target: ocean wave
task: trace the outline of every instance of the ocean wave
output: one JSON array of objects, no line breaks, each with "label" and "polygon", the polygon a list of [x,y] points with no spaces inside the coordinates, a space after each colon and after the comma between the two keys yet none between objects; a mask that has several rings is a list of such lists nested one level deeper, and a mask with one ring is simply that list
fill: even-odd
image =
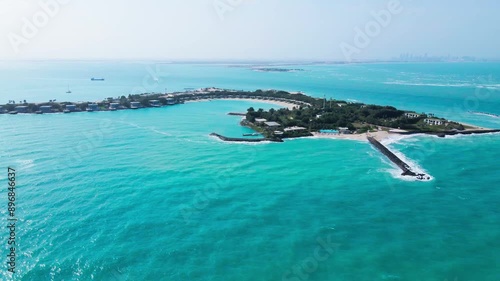
[{"label": "ocean wave", "polygon": [[471,114],[476,115],[485,116],[493,118],[500,118],[500,116],[499,116],[495,114],[490,113],[478,112],[468,112]]},{"label": "ocean wave", "polygon": [[497,90],[500,89],[500,84],[482,85],[480,85],[472,83],[455,83],[457,84],[449,83],[421,83],[417,82],[399,81],[385,81],[387,82],[382,82],[383,84],[394,85],[414,86],[435,87],[447,87],[468,88],[485,88],[493,90]]},{"label": "ocean wave", "polygon": [[401,141],[405,140],[407,141],[412,138],[418,137],[429,136],[425,134],[415,134],[405,135],[401,135],[397,134],[399,135],[390,135],[386,138],[381,141],[382,144],[386,146],[392,144],[400,143]]},{"label": "ocean wave", "polygon": [[[389,147],[387,147],[390,151],[408,165],[412,171],[418,174],[424,174],[431,179],[424,181],[431,181],[435,178],[432,176],[422,167],[414,160],[408,158],[402,153]],[[402,173],[401,169],[394,163],[386,158],[382,153],[378,153],[379,157],[386,163],[388,163],[394,168],[386,169],[386,172],[390,173],[392,177],[402,180],[409,181],[423,181],[416,178],[417,177],[405,176],[401,175]],[[377,149],[373,147],[373,149]]]},{"label": "ocean wave", "polygon": [[208,137],[211,139],[215,140],[220,143],[228,145],[244,145],[251,146],[260,145],[264,145],[274,143],[270,141],[252,142],[245,142],[229,141],[225,141],[215,136],[209,135]]},{"label": "ocean wave", "polygon": [[[500,132],[492,132],[490,133],[472,134],[465,135],[465,134],[447,135],[446,134],[445,139],[456,139],[470,137],[475,137],[494,136],[500,136]],[[444,139],[434,135],[429,135],[432,137],[440,139]]]}]

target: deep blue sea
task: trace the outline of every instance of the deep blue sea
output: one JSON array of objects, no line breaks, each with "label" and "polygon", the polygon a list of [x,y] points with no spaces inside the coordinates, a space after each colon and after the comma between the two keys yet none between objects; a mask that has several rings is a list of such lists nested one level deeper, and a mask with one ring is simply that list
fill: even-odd
[{"label": "deep blue sea", "polygon": [[[213,132],[236,137],[252,131],[239,125],[240,118],[226,115],[231,111],[244,111],[251,106],[268,109],[276,105],[244,101],[214,101],[132,111],[31,115],[0,115],[0,187],[0,218],[7,226],[7,167],[16,168],[16,214],[16,274],[7,272],[8,228],[0,230],[1,255],[0,280],[207,280],[372,281],[384,280],[433,281],[500,281],[500,134],[493,134],[440,138],[425,136],[393,140],[388,145],[434,177],[430,182],[407,181],[398,176],[397,169],[366,142],[307,138],[277,143],[243,144],[225,143],[208,135]],[[29,102],[94,100],[144,92],[180,91],[186,88],[215,87],[250,90],[270,88],[304,92],[309,95],[384,105],[434,114],[459,121],[492,128],[500,128],[500,118],[470,112],[500,113],[500,63],[427,63],[324,65],[294,65],[285,67],[305,69],[298,72],[258,72],[242,65],[145,62],[39,62],[0,62],[0,102],[25,100]],[[90,77],[106,78],[104,82],[91,82]]]}]

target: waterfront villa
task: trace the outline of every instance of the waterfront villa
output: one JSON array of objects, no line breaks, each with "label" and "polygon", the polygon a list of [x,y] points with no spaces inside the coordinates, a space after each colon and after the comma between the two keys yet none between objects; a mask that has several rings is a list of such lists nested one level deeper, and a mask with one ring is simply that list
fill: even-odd
[{"label": "waterfront villa", "polygon": [[21,113],[27,113],[28,107],[26,106],[16,106],[15,109],[16,112]]},{"label": "waterfront villa", "polygon": [[444,123],[444,121],[439,119],[425,119],[424,122],[429,125],[436,126],[443,125]]},{"label": "waterfront villa", "polygon": [[77,109],[76,105],[66,105],[66,110],[68,110],[70,112],[75,112]]},{"label": "waterfront villa", "polygon": [[149,101],[151,106],[154,107],[159,107],[161,106],[161,102],[160,104],[159,100],[151,100]]},{"label": "waterfront villa", "polygon": [[257,124],[262,124],[268,121],[266,120],[268,119],[260,118],[256,118],[255,121]]},{"label": "waterfront villa", "polygon": [[340,134],[352,134],[352,132],[348,129],[350,128],[344,127],[339,127],[338,130]]},{"label": "waterfront villa", "polygon": [[130,108],[133,109],[137,109],[141,107],[141,106],[140,102],[130,102]]},{"label": "waterfront villa", "polygon": [[52,106],[48,105],[44,105],[46,106],[40,106],[40,109],[39,107],[40,112],[45,113],[52,113]]},{"label": "waterfront villa", "polygon": [[270,121],[272,122],[264,122],[264,123],[267,127],[276,128],[281,126],[282,125],[276,122]]},{"label": "waterfront villa", "polygon": [[110,103],[109,109],[112,111],[117,110],[119,109],[120,105],[119,103]]},{"label": "waterfront villa", "polygon": [[303,127],[293,126],[294,127],[289,127],[284,129],[285,132],[298,131],[300,131],[307,130],[307,129]]},{"label": "waterfront villa", "polygon": [[422,115],[420,114],[418,114],[413,112],[407,112],[404,114],[406,118],[418,118]]},{"label": "waterfront villa", "polygon": [[99,108],[97,104],[88,104],[87,111],[91,112],[95,111],[99,111]]}]

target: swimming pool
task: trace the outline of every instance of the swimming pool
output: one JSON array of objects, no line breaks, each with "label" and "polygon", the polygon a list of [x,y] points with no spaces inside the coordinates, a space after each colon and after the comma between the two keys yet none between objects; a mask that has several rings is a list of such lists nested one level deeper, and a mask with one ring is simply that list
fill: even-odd
[{"label": "swimming pool", "polygon": [[337,130],[327,130],[326,129],[318,131],[321,133],[333,134],[337,134],[340,132]]}]

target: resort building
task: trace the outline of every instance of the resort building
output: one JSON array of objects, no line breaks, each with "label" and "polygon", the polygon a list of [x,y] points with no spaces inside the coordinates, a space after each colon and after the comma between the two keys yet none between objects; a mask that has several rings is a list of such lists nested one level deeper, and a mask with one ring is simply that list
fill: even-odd
[{"label": "resort building", "polygon": [[425,119],[424,122],[429,125],[436,126],[443,125],[444,123],[444,121],[439,119]]},{"label": "resort building", "polygon": [[48,105],[44,105],[46,106],[40,106],[39,110],[43,113],[52,113],[52,106]]},{"label": "resort building", "polygon": [[26,106],[16,106],[15,108],[15,112],[16,111],[19,113],[27,113],[28,107]]},{"label": "resort building", "polygon": [[344,127],[339,127],[338,130],[340,134],[352,134],[352,132],[348,129],[350,128]]},{"label": "resort building", "polygon": [[0,114],[5,113],[5,109],[2,107],[4,106],[0,106]]},{"label": "resort building", "polygon": [[300,131],[307,130],[306,128],[302,127],[292,126],[294,127],[289,127],[284,129],[285,132],[296,131]]},{"label": "resort building", "polygon": [[153,107],[160,107],[161,105],[160,101],[158,100],[150,100],[150,105]]},{"label": "resort building", "polygon": [[99,111],[99,108],[97,104],[88,104],[87,111]]},{"label": "resort building", "polygon": [[120,105],[119,103],[110,103],[109,109],[111,110],[115,110],[119,109]]},{"label": "resort building", "polygon": [[141,107],[141,103],[139,102],[130,102],[130,108],[133,109],[137,109]]},{"label": "resort building", "polygon": [[274,135],[283,135],[284,133],[285,132],[279,131],[274,131]]},{"label": "resort building", "polygon": [[418,114],[413,112],[407,112],[404,114],[406,118],[418,118],[422,115],[420,114]]},{"label": "resort building", "polygon": [[274,128],[275,127],[280,127],[281,125],[279,123],[271,121],[272,122],[264,122],[264,124],[268,127]]},{"label": "resort building", "polygon": [[267,119],[260,118],[256,118],[255,121],[257,124],[263,124],[263,123],[267,122]]},{"label": "resort building", "polygon": [[41,106],[39,107],[39,111],[43,113],[50,113],[54,112],[52,110],[52,106],[48,105],[44,105],[46,106]]},{"label": "resort building", "polygon": [[167,98],[166,100],[166,104],[169,105],[175,105],[176,103],[174,98]]},{"label": "resort building", "polygon": [[66,110],[69,110],[71,112],[75,112],[77,109],[76,105],[66,105]]}]

